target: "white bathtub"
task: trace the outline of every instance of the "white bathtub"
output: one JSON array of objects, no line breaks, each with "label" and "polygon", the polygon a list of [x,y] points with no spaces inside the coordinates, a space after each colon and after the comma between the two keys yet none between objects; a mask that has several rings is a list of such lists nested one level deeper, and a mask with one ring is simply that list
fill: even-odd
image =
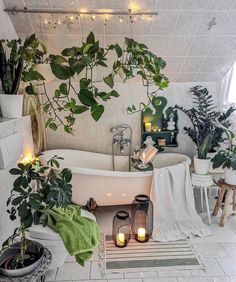
[{"label": "white bathtub", "polygon": [[[73,175],[72,180],[73,189],[72,196],[73,203],[81,205],[85,205],[88,199],[91,197],[95,199],[98,205],[103,206],[131,204],[136,194],[145,194],[149,195],[150,191],[153,172],[142,172],[134,170],[128,173],[128,156],[115,156],[115,163],[117,171],[112,171],[112,156],[110,155],[96,153],[76,150],[64,149],[57,149],[43,152],[41,159],[46,161],[55,155],[65,158],[59,163],[61,164],[60,169],[67,168],[71,169]],[[153,162],[154,168],[159,168],[176,164],[183,161],[186,161],[191,164],[190,158],[183,154],[171,153],[158,153]]]}]

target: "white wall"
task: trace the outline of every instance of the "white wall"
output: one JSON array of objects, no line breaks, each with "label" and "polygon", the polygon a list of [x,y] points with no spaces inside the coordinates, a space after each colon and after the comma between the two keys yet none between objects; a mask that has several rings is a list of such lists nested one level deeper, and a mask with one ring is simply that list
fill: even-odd
[{"label": "white wall", "polygon": [[[139,82],[130,82],[126,84],[116,83],[116,88],[121,95],[119,98],[113,98],[104,104],[105,106],[105,111],[101,119],[97,122],[93,121],[89,112],[86,112],[79,116],[78,116],[74,127],[75,129],[74,135],[69,135],[64,133],[63,128],[59,128],[56,132],[54,132],[48,128],[47,133],[48,149],[53,148],[68,148],[85,150],[104,153],[111,153],[111,141],[112,135],[110,132],[110,128],[115,125],[122,123],[128,123],[132,128],[134,133],[133,138],[133,144],[140,146],[141,118],[141,114],[140,113],[129,115],[125,112],[126,107],[133,103],[138,104],[139,101],[145,100],[145,90]],[[214,98],[218,96],[218,83],[215,82],[193,83],[171,83],[168,89],[159,93],[167,98],[169,106],[173,106],[176,104],[186,107],[191,107],[192,103],[192,96],[189,92],[189,89],[194,86],[200,84],[207,88]],[[188,120],[184,114],[179,113],[179,120],[178,124],[180,132],[178,138],[179,147],[175,149],[168,149],[177,152],[181,152],[193,156],[195,152],[194,145],[187,135],[184,135],[183,127],[186,125],[190,125]],[[49,93],[53,93],[57,86],[57,82],[52,82],[47,87]]]},{"label": "white wall", "polygon": [[0,0],[0,21],[1,25],[0,32],[0,39],[11,39],[18,38],[17,34],[16,33],[12,23],[8,14],[3,11],[3,10],[5,7],[2,0]]},{"label": "white wall", "polygon": [[[10,174],[9,171],[11,168],[16,166],[17,161],[4,170],[0,170],[0,215],[1,213],[0,222],[0,244],[11,235],[17,223],[15,221],[13,222],[9,219],[9,215],[6,211],[7,208],[6,205],[7,200],[10,194],[15,177]],[[30,117],[28,116],[20,119],[16,119],[7,121],[0,118],[0,139],[1,139],[14,133],[17,132],[20,134],[23,142],[23,156],[29,153],[33,154],[33,145],[31,129],[31,124]]]}]

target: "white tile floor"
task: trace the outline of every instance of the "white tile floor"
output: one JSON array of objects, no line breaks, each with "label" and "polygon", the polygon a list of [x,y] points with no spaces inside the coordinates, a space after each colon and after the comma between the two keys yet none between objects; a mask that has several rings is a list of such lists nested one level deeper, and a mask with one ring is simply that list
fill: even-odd
[{"label": "white tile floor", "polygon": [[[79,266],[74,260],[74,258],[68,258],[65,264],[56,271],[47,275],[47,281],[74,282],[108,282],[112,281],[131,282],[210,282],[236,282],[236,216],[229,216],[226,224],[224,228],[218,226],[219,218],[212,218],[213,224],[209,227],[212,231],[213,235],[209,237],[192,239],[191,242],[198,251],[207,267],[207,271],[199,270],[167,271],[150,272],[136,273],[114,274],[103,277],[98,266],[98,251],[95,252],[90,262],[86,263],[85,267]],[[124,209],[124,207],[100,208],[97,212],[96,216],[101,230],[104,234],[111,234],[111,229],[112,219],[116,210]],[[202,213],[201,216],[206,223],[208,222],[206,214]]]}]

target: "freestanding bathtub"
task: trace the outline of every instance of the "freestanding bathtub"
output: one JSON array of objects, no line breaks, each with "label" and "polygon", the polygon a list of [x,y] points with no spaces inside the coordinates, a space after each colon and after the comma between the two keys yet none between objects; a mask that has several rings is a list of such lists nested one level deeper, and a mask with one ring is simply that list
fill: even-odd
[{"label": "freestanding bathtub", "polygon": [[[112,171],[112,156],[110,155],[77,150],[63,149],[56,149],[43,152],[41,159],[46,161],[55,155],[65,158],[60,163],[60,169],[67,168],[71,169],[73,175],[72,180],[73,189],[72,192],[72,202],[79,205],[85,205],[87,201],[91,197],[95,199],[98,205],[102,206],[119,205],[130,204],[137,194],[145,194],[149,195],[151,186],[153,172],[141,172],[134,169],[130,173],[128,170],[128,156],[115,156],[115,161],[116,171]],[[186,160],[190,166],[191,162],[189,157],[185,155],[176,153],[158,153],[153,162],[154,168],[159,168],[173,165]],[[56,168],[54,172],[59,172]]]}]

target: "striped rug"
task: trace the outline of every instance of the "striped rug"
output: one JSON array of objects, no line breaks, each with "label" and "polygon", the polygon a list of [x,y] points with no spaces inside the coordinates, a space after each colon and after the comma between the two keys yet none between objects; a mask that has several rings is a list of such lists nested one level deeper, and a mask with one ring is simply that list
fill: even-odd
[{"label": "striped rug", "polygon": [[157,242],[151,241],[144,243],[139,243],[132,238],[127,247],[123,248],[119,248],[115,246],[111,236],[105,236],[105,265],[107,273],[122,272],[140,272],[147,271],[170,270],[188,270],[203,269],[203,268],[192,248],[188,242],[184,240],[173,242]]}]

